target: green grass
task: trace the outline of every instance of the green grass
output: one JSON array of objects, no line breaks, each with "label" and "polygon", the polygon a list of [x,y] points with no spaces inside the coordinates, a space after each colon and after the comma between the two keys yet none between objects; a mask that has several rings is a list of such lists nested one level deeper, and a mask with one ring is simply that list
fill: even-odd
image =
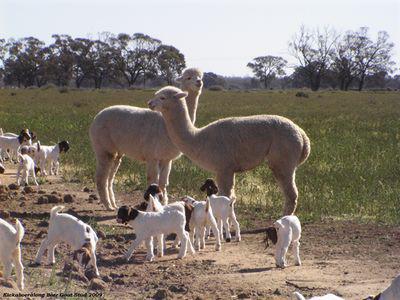
[{"label": "green grass", "polygon": [[[296,91],[205,92],[201,96],[196,125],[202,126],[221,117],[260,114],[277,114],[290,118],[305,130],[312,142],[311,154],[307,162],[299,168],[296,180],[300,194],[299,199],[298,213],[304,220],[314,220],[328,216],[386,223],[400,223],[400,92],[341,92],[331,91],[309,92],[309,98],[295,98]],[[73,90],[61,93],[55,88],[48,89],[0,90],[0,125],[6,131],[17,132],[23,127],[28,127],[37,132],[42,144],[53,143],[66,138],[71,142],[71,151],[62,158],[65,180],[92,183],[95,170],[95,161],[88,137],[88,128],[95,114],[101,109],[113,104],[127,104],[144,107],[154,92],[149,90],[115,90],[85,91]],[[278,217],[282,209],[282,197],[268,168],[263,165],[254,170],[237,176],[236,185],[239,210],[253,209],[255,213],[265,219]],[[209,174],[195,166],[187,158],[183,157],[174,162],[170,180],[170,193],[176,196],[186,194],[199,196],[198,187]],[[124,159],[117,177],[118,189],[126,192],[145,188],[145,178],[144,165]]]}]

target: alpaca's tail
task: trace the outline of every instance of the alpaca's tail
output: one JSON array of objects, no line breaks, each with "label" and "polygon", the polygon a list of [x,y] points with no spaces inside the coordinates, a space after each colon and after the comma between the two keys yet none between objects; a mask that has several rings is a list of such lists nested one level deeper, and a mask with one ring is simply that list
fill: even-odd
[{"label": "alpaca's tail", "polygon": [[310,140],[304,131],[302,129],[301,133],[303,138],[303,147],[300,159],[298,165],[300,165],[306,161],[310,153],[311,149]]},{"label": "alpaca's tail", "polygon": [[306,300],[304,296],[297,292],[294,292],[294,294],[297,300]]},{"label": "alpaca's tail", "polygon": [[15,223],[16,233],[16,239],[15,241],[18,245],[21,242],[25,232],[24,228],[18,219],[17,218]]},{"label": "alpaca's tail", "polygon": [[56,206],[52,208],[50,214],[50,219],[51,219],[55,216],[56,216],[57,213],[61,211],[66,207],[63,206]]}]

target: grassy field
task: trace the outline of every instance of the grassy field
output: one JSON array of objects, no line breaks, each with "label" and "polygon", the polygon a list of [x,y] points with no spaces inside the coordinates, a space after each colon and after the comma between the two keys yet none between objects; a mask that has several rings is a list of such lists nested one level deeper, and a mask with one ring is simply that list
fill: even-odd
[{"label": "grassy field", "polygon": [[[400,92],[340,92],[332,91],[308,92],[309,98],[295,97],[296,91],[218,92],[205,91],[200,98],[197,126],[202,126],[221,117],[260,114],[277,114],[290,118],[306,131],[312,142],[311,154],[307,162],[299,168],[296,179],[299,190],[298,214],[305,220],[314,220],[328,216],[386,223],[400,223]],[[71,142],[71,151],[61,159],[65,180],[93,184],[95,161],[88,137],[88,128],[95,114],[101,109],[113,104],[127,104],[144,107],[154,91],[130,90],[67,90],[61,93],[55,88],[17,90],[0,89],[0,126],[7,132],[17,132],[25,126],[37,132],[41,144],[50,144],[66,138]],[[278,217],[282,209],[283,198],[265,164],[252,171],[237,176],[236,183],[239,210],[243,214],[260,215],[266,219]],[[185,194],[199,196],[198,187],[209,174],[194,165],[183,156],[172,165],[170,194],[179,196]],[[118,190],[127,192],[145,188],[144,166],[124,158],[117,178]]]}]

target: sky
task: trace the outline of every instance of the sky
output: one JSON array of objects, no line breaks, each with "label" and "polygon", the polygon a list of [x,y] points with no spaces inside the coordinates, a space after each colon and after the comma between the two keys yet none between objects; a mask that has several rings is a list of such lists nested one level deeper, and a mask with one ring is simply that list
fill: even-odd
[{"label": "sky", "polygon": [[288,42],[302,25],[312,29],[330,26],[340,33],[365,26],[370,28],[370,37],[376,39],[377,31],[384,30],[389,33],[391,42],[395,42],[394,59],[400,68],[400,0],[281,0],[277,1],[259,0],[146,0],[139,1],[129,0],[0,0],[0,38],[17,38],[33,36],[49,43],[53,41],[51,34],[68,34],[74,37],[96,36],[99,32],[124,33],[132,34],[138,32],[144,33],[161,40],[164,44],[173,45],[185,55],[187,67],[197,66],[204,71],[227,76],[251,76],[251,70],[245,66],[255,57],[267,55],[281,56],[287,60],[292,67],[296,61],[288,52]]}]

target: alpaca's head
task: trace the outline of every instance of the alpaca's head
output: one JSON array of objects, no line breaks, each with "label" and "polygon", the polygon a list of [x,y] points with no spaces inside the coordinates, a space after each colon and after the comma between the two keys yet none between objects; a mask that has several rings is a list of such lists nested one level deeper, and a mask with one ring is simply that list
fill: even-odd
[{"label": "alpaca's head", "polygon": [[171,107],[182,104],[179,102],[183,101],[188,94],[187,92],[184,92],[178,88],[171,86],[166,86],[155,93],[155,95],[152,99],[148,101],[148,105],[151,110],[157,111],[161,112],[169,110]]},{"label": "alpaca's head", "polygon": [[179,82],[181,86],[181,89],[185,91],[192,91],[196,92],[201,90],[203,86],[203,82],[202,80],[203,76],[203,72],[197,68],[189,68],[184,70],[181,77],[177,78],[177,82]]}]

